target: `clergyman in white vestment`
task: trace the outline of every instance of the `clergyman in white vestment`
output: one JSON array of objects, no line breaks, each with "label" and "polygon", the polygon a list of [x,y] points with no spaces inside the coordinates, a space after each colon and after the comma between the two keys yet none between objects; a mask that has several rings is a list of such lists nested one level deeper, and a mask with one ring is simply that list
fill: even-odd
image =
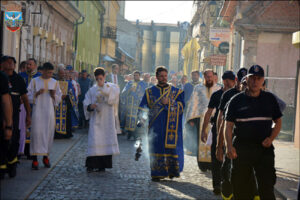
[{"label": "clergyman in white vestment", "polygon": [[116,155],[119,154],[119,149],[117,137],[116,118],[114,111],[114,106],[118,103],[120,90],[116,84],[110,83],[105,83],[105,73],[103,68],[100,67],[95,69],[94,73],[97,83],[92,87],[88,91],[85,96],[84,102],[83,102],[86,119],[89,119],[88,146],[86,162],[87,171],[91,172],[94,170],[101,171],[105,171],[105,168],[112,168],[112,155]]},{"label": "clergyman in white vestment", "polygon": [[50,164],[48,156],[54,139],[55,125],[55,107],[60,103],[62,94],[58,83],[55,79],[51,78],[53,74],[54,66],[50,63],[45,63],[43,66],[43,72],[42,76],[32,79],[28,87],[28,97],[31,104],[33,104],[32,113],[31,138],[30,153],[33,157],[32,168],[38,170],[38,165],[37,156],[40,155],[44,156],[43,161],[44,165],[49,168]]}]

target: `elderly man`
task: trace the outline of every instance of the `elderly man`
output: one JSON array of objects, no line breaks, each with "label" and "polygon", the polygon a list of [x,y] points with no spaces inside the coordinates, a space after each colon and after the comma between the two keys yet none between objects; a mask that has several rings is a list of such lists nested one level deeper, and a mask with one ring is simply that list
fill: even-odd
[{"label": "elderly man", "polygon": [[56,110],[56,120],[55,137],[56,139],[65,138],[69,138],[73,136],[72,133],[72,118],[71,118],[73,106],[72,101],[73,103],[72,99],[74,99],[75,93],[73,86],[71,82],[72,81],[67,80],[66,70],[64,69],[63,65],[59,65],[57,73],[58,81],[62,94],[61,101],[57,107],[55,108]]}]

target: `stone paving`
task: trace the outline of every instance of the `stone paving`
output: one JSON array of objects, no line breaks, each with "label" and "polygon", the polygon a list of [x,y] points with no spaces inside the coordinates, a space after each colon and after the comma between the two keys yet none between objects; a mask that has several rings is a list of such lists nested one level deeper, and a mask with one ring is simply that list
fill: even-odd
[{"label": "stone paving", "polygon": [[152,182],[150,176],[149,161],[146,154],[146,147],[144,147],[142,156],[138,162],[134,160],[135,149],[134,147],[135,141],[127,141],[125,136],[118,136],[121,154],[113,158],[113,168],[105,171],[107,172],[97,172],[87,173],[84,166],[87,146],[87,136],[85,135],[64,157],[33,192],[32,192],[28,199],[40,199],[44,200],[49,199],[105,199],[221,199],[221,196],[215,196],[212,192],[211,172],[201,173],[197,166],[196,157],[185,156],[185,166],[180,178],[171,180],[167,179],[160,182]]}]

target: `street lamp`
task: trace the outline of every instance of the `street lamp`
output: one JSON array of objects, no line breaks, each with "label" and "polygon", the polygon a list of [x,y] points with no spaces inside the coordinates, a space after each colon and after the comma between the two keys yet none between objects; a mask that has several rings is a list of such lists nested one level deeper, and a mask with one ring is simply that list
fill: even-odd
[{"label": "street lamp", "polygon": [[215,13],[217,5],[216,1],[212,0],[211,2],[210,0],[208,4],[209,8],[210,16],[213,17],[215,17]]}]

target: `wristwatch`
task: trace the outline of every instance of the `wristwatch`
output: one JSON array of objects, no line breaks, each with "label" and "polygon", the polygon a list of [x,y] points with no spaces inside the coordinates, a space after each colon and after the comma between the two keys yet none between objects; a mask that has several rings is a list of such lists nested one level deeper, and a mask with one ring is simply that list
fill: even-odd
[{"label": "wristwatch", "polygon": [[5,129],[12,130],[14,128],[11,126],[5,126]]}]

